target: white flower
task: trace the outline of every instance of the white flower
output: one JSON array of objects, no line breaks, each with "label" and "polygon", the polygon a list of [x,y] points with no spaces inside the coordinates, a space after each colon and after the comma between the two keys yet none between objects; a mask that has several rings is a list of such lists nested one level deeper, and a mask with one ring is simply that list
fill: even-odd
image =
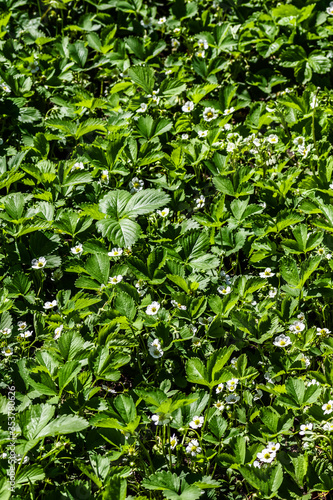
[{"label": "white flower", "polygon": [[103,170],[101,174],[101,181],[106,182],[110,181],[109,180],[109,174],[108,170]]},{"label": "white flower", "polygon": [[330,15],[333,15],[333,6],[330,6],[326,8],[326,12]]},{"label": "white flower", "polygon": [[12,330],[9,328],[4,328],[0,330],[0,333],[3,335],[8,336],[10,335]]},{"label": "white flower", "polygon": [[72,168],[71,167],[71,171],[82,170],[84,169],[84,165],[83,162],[76,162]]},{"label": "white flower", "polygon": [[274,459],[276,457],[276,453],[267,448],[257,454],[257,458],[262,462],[267,463],[271,463]]},{"label": "white flower", "polygon": [[171,45],[173,49],[177,49],[180,45],[180,43],[176,38],[172,38],[171,41]]},{"label": "white flower", "polygon": [[196,208],[202,208],[205,204],[205,198],[202,194],[199,198],[195,199],[196,205],[197,205]]},{"label": "white flower", "polygon": [[328,414],[332,413],[333,409],[333,400],[329,400],[328,403],[327,403],[322,406],[322,410],[324,410],[324,414]]},{"label": "white flower", "polygon": [[314,379],[310,380],[312,381],[305,381],[305,385],[308,387],[312,385],[315,385],[320,386],[320,383]]},{"label": "white flower", "polygon": [[237,148],[236,144],[232,143],[233,142],[228,142],[227,145],[227,149],[226,147],[227,152],[232,152]]},{"label": "white flower", "polygon": [[220,383],[216,388],[216,392],[217,394],[222,392],[224,388],[224,384],[222,383]]},{"label": "white flower", "polygon": [[162,17],[158,20],[158,24],[161,25],[165,23],[166,23],[166,17],[164,16]]},{"label": "white flower", "polygon": [[13,353],[13,349],[9,347],[6,348],[2,350],[2,354],[7,357],[12,355]]},{"label": "white flower", "polygon": [[158,302],[154,301],[147,307],[146,312],[146,314],[149,315],[156,315],[158,312],[160,308],[160,304]]},{"label": "white flower", "polygon": [[223,114],[226,115],[232,114],[235,110],[235,109],[236,108],[233,107],[225,109]]},{"label": "white flower", "polygon": [[303,356],[303,357],[299,359],[304,362],[306,367],[309,367],[311,363],[310,358],[304,355]]},{"label": "white flower", "polygon": [[189,424],[190,427],[194,429],[200,428],[203,425],[204,421],[204,417],[202,416],[194,416],[192,421]]},{"label": "white flower", "polygon": [[260,468],[261,466],[260,462],[256,460],[255,460],[252,465],[256,468]]},{"label": "white flower", "polygon": [[198,45],[200,49],[202,49],[207,50],[208,48],[208,44],[207,40],[203,39],[199,39],[198,41]]},{"label": "white flower", "polygon": [[305,324],[300,321],[297,321],[290,325],[289,330],[293,332],[298,333],[302,332],[305,328]]},{"label": "white flower", "polygon": [[201,138],[206,137],[208,133],[208,132],[207,130],[201,131],[202,130],[198,131],[198,136]]},{"label": "white flower", "polygon": [[231,287],[229,286],[226,287],[220,286],[217,289],[218,293],[225,295],[230,293],[231,291]]},{"label": "white flower", "polygon": [[164,352],[161,347],[160,343],[157,338],[155,341],[150,344],[149,349],[149,353],[153,358],[157,359],[163,356]]},{"label": "white flower", "polygon": [[311,149],[311,145],[309,145],[306,147],[300,146],[298,149],[298,153],[304,158],[306,158]]},{"label": "white flower", "polygon": [[276,289],[278,288],[272,288],[274,289],[270,289],[268,294],[270,298],[274,298],[276,295],[278,290]]},{"label": "white flower", "polygon": [[304,321],[305,319],[305,314],[303,313],[299,313],[297,316],[297,317],[300,321]]},{"label": "white flower", "polygon": [[280,443],[270,442],[268,442],[267,447],[266,449],[270,450],[272,452],[276,453],[280,448]]},{"label": "white flower", "polygon": [[329,431],[329,432],[333,431],[333,422],[328,422],[323,425],[323,430],[325,431]]},{"label": "white flower", "polygon": [[123,280],[123,276],[121,275],[116,275],[118,276],[111,277],[109,278],[108,283],[113,284],[117,284]]},{"label": "white flower", "polygon": [[215,108],[210,107],[206,107],[203,112],[203,116],[204,120],[208,122],[212,120],[217,118],[218,114],[214,109]]},{"label": "white flower", "polygon": [[259,273],[259,276],[262,278],[266,278],[271,277],[275,275],[276,274],[271,272],[271,268],[266,268],[265,271]]},{"label": "white flower", "polygon": [[147,18],[146,18],[142,20],[141,19],[140,23],[144,28],[148,28],[152,26],[152,22],[151,19]]},{"label": "white flower", "polygon": [[179,303],[175,300],[171,300],[171,304],[175,307],[176,307],[180,310],[186,310],[187,308],[186,306],[181,304],[182,303]]},{"label": "white flower", "polygon": [[293,141],[294,144],[299,147],[299,146],[303,146],[305,145],[305,141],[304,137],[300,136],[296,138]]},{"label": "white flower", "polygon": [[200,325],[207,326],[213,321],[213,317],[210,317],[206,318],[200,317],[198,321]]},{"label": "white flower", "polygon": [[253,400],[255,401],[261,399],[263,395],[263,392],[259,389],[257,389],[255,395],[254,393]]},{"label": "white flower", "polygon": [[63,329],[63,324],[62,324],[54,330],[55,335],[54,336],[54,340],[57,340],[60,336]]},{"label": "white flower", "polygon": [[329,185],[330,189],[333,189],[333,183],[332,183]]},{"label": "white flower", "polygon": [[163,413],[158,413],[154,415],[152,415],[151,419],[154,423],[156,425],[164,425],[170,422],[170,418],[167,414]]},{"label": "white flower", "polygon": [[329,253],[327,254],[326,255],[327,260],[330,260],[332,258],[332,254]]},{"label": "white flower", "polygon": [[190,136],[186,133],[185,133],[181,135],[181,139],[183,140],[187,140],[189,137]]},{"label": "white flower", "polygon": [[182,107],[182,111],[186,113],[190,113],[194,108],[194,103],[190,101],[187,101]]},{"label": "white flower", "polygon": [[232,126],[230,123],[226,123],[223,128],[225,129],[223,130],[229,131],[227,130],[231,130]]},{"label": "white flower", "polygon": [[26,329],[27,327],[27,323],[24,321],[19,321],[17,325],[18,329],[18,330],[22,331]]},{"label": "white flower", "polygon": [[139,108],[135,111],[140,112],[145,112],[147,109],[147,104],[145,103],[141,103]]},{"label": "white flower", "polygon": [[138,192],[144,189],[144,182],[137,177],[135,177],[130,181],[129,186],[130,190],[131,188],[131,193]]},{"label": "white flower", "polygon": [[331,333],[330,329],[317,327],[317,335],[324,336],[324,337]]},{"label": "white flower", "polygon": [[291,344],[292,343],[290,337],[283,334],[278,336],[274,339],[273,345],[274,344],[275,346],[284,347],[285,347]]},{"label": "white flower", "polygon": [[199,443],[197,439],[192,439],[188,444],[186,448],[186,452],[192,455],[192,456],[196,456],[197,454],[201,453],[202,449],[199,445]]},{"label": "white flower", "polygon": [[72,254],[76,254],[77,255],[82,253],[83,251],[83,247],[81,243],[78,244],[70,249],[70,250]]},{"label": "white flower", "polygon": [[57,306],[57,301],[55,300],[51,301],[53,302],[48,301],[44,304],[43,308],[47,310],[48,309],[50,309],[56,306]]},{"label": "white flower", "polygon": [[195,55],[200,58],[205,58],[205,50],[202,50],[195,52]]},{"label": "white flower", "polygon": [[234,367],[238,366],[237,365],[238,358],[234,357],[230,360],[230,364]]},{"label": "white flower", "polygon": [[31,263],[33,269],[40,269],[44,267],[45,267],[46,263],[46,259],[43,257],[41,257],[37,259],[33,259]]},{"label": "white flower", "polygon": [[164,218],[168,216],[170,211],[169,208],[165,208],[162,210],[157,210],[157,214],[162,217]]},{"label": "white flower", "polygon": [[236,390],[239,380],[235,378],[232,378],[232,379],[226,382],[227,388],[232,392]]},{"label": "white flower", "polygon": [[226,397],[225,402],[229,404],[233,404],[239,401],[240,400],[240,396],[235,394],[231,394]]},{"label": "white flower", "polygon": [[307,424],[302,424],[300,427],[301,431],[300,429],[299,433],[302,437],[303,436],[304,436],[306,431],[311,431],[313,428],[313,424],[311,423],[305,423]]},{"label": "white flower", "polygon": [[122,255],[123,251],[123,249],[121,248],[113,248],[109,253],[108,251],[108,256],[113,257],[117,257]]},{"label": "white flower", "polygon": [[2,83],[0,86],[5,92],[10,93],[11,91],[10,87],[5,83]]},{"label": "white flower", "polygon": [[170,448],[173,449],[177,446],[178,442],[178,439],[174,433],[170,438],[169,445],[170,443]]},{"label": "white flower", "polygon": [[218,401],[212,405],[215,406],[218,410],[223,411],[225,407],[223,403],[221,401]]},{"label": "white flower", "polygon": [[26,330],[25,332],[20,333],[20,337],[24,338],[28,338],[28,337],[32,336],[33,332],[33,331]]},{"label": "white flower", "polygon": [[267,141],[271,144],[275,144],[278,143],[279,140],[277,135],[273,134],[271,134],[267,137]]}]

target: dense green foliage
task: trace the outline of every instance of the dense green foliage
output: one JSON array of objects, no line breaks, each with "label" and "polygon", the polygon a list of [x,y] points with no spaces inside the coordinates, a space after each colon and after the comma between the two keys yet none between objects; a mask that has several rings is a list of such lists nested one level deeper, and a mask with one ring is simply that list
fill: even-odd
[{"label": "dense green foliage", "polygon": [[[270,498],[311,500],[333,490],[333,331],[332,308],[333,231],[332,78],[333,7],[322,0],[293,0],[282,3],[273,0],[177,1],[133,0],[0,0],[0,229],[0,382],[0,499],[203,500]],[[16,490],[11,493],[8,473],[11,424],[16,420]],[[15,394],[15,420],[9,420],[12,405],[8,390]]]}]

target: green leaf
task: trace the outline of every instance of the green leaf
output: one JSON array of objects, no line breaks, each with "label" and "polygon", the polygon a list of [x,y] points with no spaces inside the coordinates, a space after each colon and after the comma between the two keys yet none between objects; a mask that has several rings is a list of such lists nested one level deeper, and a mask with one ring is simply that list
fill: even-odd
[{"label": "green leaf", "polygon": [[322,51],[317,50],[310,53],[308,57],[308,62],[310,66],[315,73],[323,74],[329,72],[331,68],[331,63],[329,59],[324,55]]},{"label": "green leaf", "polygon": [[48,424],[42,429],[36,437],[40,438],[50,436],[54,437],[58,435],[69,434],[75,432],[79,432],[87,428],[89,424],[84,418],[74,415],[62,415]]},{"label": "green leaf", "polygon": [[192,383],[197,383],[201,385],[210,386],[210,384],[207,371],[202,361],[198,358],[192,358],[187,361],[186,366],[186,372],[187,380]]},{"label": "green leaf", "polygon": [[120,247],[129,247],[135,244],[139,237],[141,233],[141,227],[134,221],[126,218],[121,220],[108,219],[104,219],[96,223],[96,226],[101,233],[103,237],[107,237],[114,245],[118,245]]},{"label": "green leaf", "polygon": [[110,260],[108,256],[103,254],[93,254],[87,261],[85,265],[85,269],[93,279],[95,279],[101,284],[107,284],[109,278],[110,268]]},{"label": "green leaf", "polygon": [[155,82],[153,69],[149,66],[133,66],[128,70],[128,74],[132,81],[142,88],[148,94],[152,94],[154,87],[154,82]]}]

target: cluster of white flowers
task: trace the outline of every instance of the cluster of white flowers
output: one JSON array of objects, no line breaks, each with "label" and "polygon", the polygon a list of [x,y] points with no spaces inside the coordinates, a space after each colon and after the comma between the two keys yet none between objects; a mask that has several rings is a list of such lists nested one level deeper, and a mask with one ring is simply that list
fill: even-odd
[{"label": "cluster of white flowers", "polygon": [[279,443],[272,442],[268,442],[267,447],[257,454],[257,459],[253,464],[254,467],[256,467],[260,468],[262,463],[271,463],[276,458],[276,454],[280,447]]},{"label": "cluster of white flowers", "polygon": [[149,315],[156,315],[158,312],[160,308],[160,304],[156,301],[153,301],[147,308],[146,310],[146,314]]},{"label": "cluster of white flowers", "polygon": [[135,177],[130,181],[129,186],[131,193],[139,192],[139,191],[143,190],[144,186],[144,182],[137,177]]},{"label": "cluster of white flowers", "polygon": [[239,380],[235,378],[232,378],[232,379],[226,382],[227,387],[229,391],[234,392],[236,390]]},{"label": "cluster of white flowers", "polygon": [[33,269],[40,269],[45,267],[47,261],[46,261],[45,257],[40,257],[37,259],[33,259],[31,263]]},{"label": "cluster of white flowers", "polygon": [[163,356],[164,352],[162,349],[159,339],[156,339],[151,342],[148,345],[149,352],[152,357],[157,359]]}]

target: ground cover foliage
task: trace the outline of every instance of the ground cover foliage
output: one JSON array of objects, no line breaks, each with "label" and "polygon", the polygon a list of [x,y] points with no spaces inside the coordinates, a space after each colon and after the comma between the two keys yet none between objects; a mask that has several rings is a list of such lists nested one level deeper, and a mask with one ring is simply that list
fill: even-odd
[{"label": "ground cover foliage", "polygon": [[[1,120],[0,171],[1,282],[0,299],[1,383],[0,498],[58,499],[171,500],[268,498],[291,499],[328,498],[333,487],[332,470],[333,437],[332,282],[333,253],[332,64],[333,7],[324,1],[201,1],[83,0],[79,2],[4,0],[0,2],[0,107]],[[8,387],[15,388],[16,428],[16,490],[10,493],[8,475]]]}]

